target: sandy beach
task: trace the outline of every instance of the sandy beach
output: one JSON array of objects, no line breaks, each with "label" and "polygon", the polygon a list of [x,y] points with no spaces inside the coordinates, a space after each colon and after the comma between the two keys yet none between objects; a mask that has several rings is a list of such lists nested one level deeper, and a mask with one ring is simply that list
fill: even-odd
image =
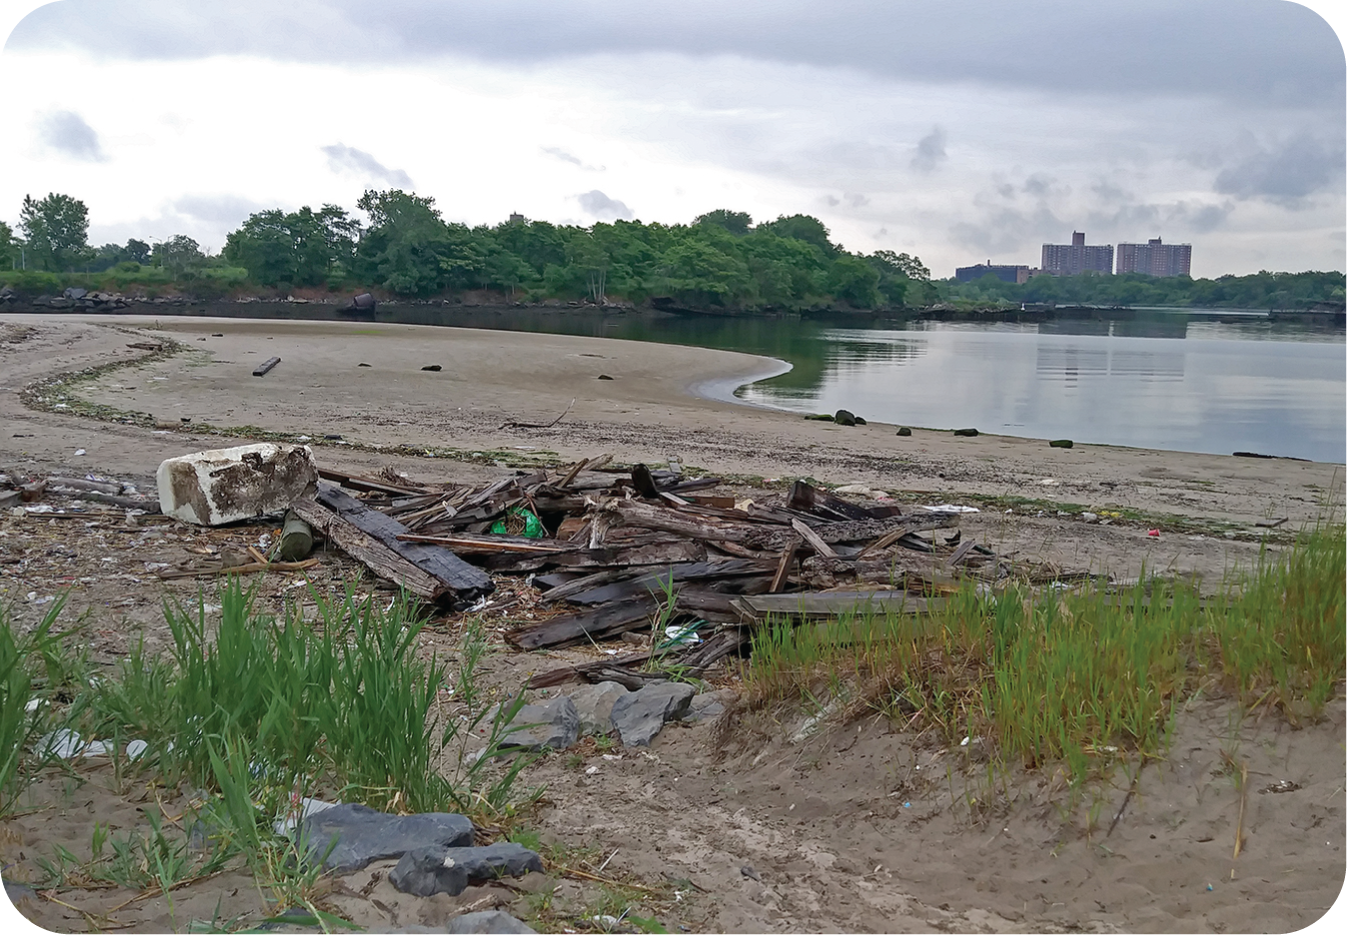
[{"label": "sandy beach", "polygon": [[[990,435],[967,438],[919,429],[901,438],[894,423],[844,427],[706,396],[779,369],[779,363],[752,355],[601,339],[378,324],[123,316],[1,316],[0,323],[0,470],[103,474],[149,482],[163,457],[244,442],[251,431],[307,436],[321,465],[359,473],[392,467],[415,479],[484,481],[530,461],[565,462],[607,451],[627,463],[669,460],[727,476],[737,496],[763,496],[802,476],[830,484],[860,484],[920,503],[977,502],[981,512],[963,517],[963,532],[1030,559],[1127,578],[1147,570],[1200,578],[1205,591],[1318,518],[1342,522],[1343,465],[1081,445],[1067,450],[1036,440]],[[1294,731],[1273,712],[1242,720],[1231,703],[1201,697],[1182,710],[1170,755],[1151,766],[1130,800],[1124,776],[1099,791],[1095,815],[1064,815],[1056,776],[1018,770],[1001,795],[973,771],[948,782],[942,754],[875,720],[837,726],[797,745],[782,739],[796,724],[751,724],[745,734],[717,747],[707,725],[664,732],[647,757],[629,756],[583,776],[553,756],[531,771],[530,782],[550,785],[541,825],[549,836],[618,851],[612,868],[654,880],[666,871],[695,883],[678,918],[686,931],[1292,931],[1317,921],[1339,896],[1345,871],[1344,700],[1331,701],[1323,721]],[[91,644],[101,658],[114,659],[140,627],[153,628],[163,593],[189,597],[199,585],[181,582],[76,586],[68,611],[92,614]],[[377,931],[434,923],[425,906],[366,873],[345,883],[381,903],[334,894],[333,905]],[[581,649],[529,655],[493,653],[489,670],[500,685],[592,651]],[[22,604],[23,589],[50,592],[84,573],[72,567],[0,583],[21,624],[38,612]],[[1249,763],[1245,851],[1232,860],[1240,796],[1221,756],[1233,748]],[[160,901],[146,899],[118,918],[143,931],[171,921]],[[52,929],[84,929],[83,916],[43,903],[33,916]],[[33,388],[62,374],[114,365],[57,396]],[[141,542],[136,561],[166,561],[182,547],[172,535]],[[72,807],[93,812],[130,806],[89,784]],[[10,834],[40,850],[44,818],[12,821]],[[207,917],[218,890],[179,896],[178,919],[195,910]],[[162,336],[182,349],[153,359],[135,345]],[[3,517],[4,544],[31,534],[21,518]],[[1078,507],[1124,514],[1106,525],[1079,518]],[[427,633],[428,648],[452,651],[453,632]],[[157,425],[119,424],[118,412],[149,413]],[[89,838],[81,824],[58,831],[70,847]],[[282,360],[265,378],[250,375],[255,365],[274,355]],[[984,812],[966,804],[988,794],[996,806]],[[71,412],[94,405],[108,422]],[[1275,795],[1282,779],[1298,790]]]},{"label": "sandy beach", "polygon": [[[731,387],[780,370],[778,361],[732,352],[604,339],[406,325],[125,316],[0,316],[8,329],[28,329],[25,339],[4,342],[0,413],[19,428],[0,441],[7,462],[39,469],[76,469],[89,462],[106,471],[148,475],[162,457],[221,444],[193,429],[203,423],[222,430],[246,427],[307,437],[336,468],[386,462],[397,455],[372,455],[377,447],[427,449],[484,467],[503,459],[565,461],[610,451],[622,462],[662,463],[672,456],[708,472],[763,479],[811,476],[821,481],[949,497],[972,494],[1042,501],[1029,515],[1054,502],[1112,511],[1133,510],[1233,531],[1220,546],[1262,536],[1258,523],[1284,518],[1289,531],[1317,518],[1342,518],[1344,466],[1284,459],[1258,459],[1094,445],[1050,449],[1046,441],[986,434],[970,439],[918,428],[905,438],[888,422],[846,427],[698,394],[728,395]],[[185,346],[168,359],[117,369],[79,387],[80,398],[110,409],[152,414],[163,426],[157,431],[29,409],[16,398],[22,387],[55,374],[146,356],[126,345],[158,334]],[[1194,570],[1215,571],[1202,540],[1185,539],[1181,550],[1143,543],[1147,565],[1183,568],[1183,552],[1196,553]],[[1134,575],[1138,543],[1129,541],[1103,570]],[[263,379],[250,376],[255,365],[274,355],[282,362]],[[399,470],[439,472],[429,458],[410,458]],[[1097,565],[1103,556],[1091,551],[1072,560]],[[340,435],[345,444],[324,444],[324,435]]]}]

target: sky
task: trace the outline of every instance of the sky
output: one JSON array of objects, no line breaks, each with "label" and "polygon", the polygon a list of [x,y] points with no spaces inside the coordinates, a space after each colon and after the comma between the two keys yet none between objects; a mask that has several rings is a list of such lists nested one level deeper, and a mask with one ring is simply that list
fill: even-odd
[{"label": "sky", "polygon": [[586,225],[621,218],[682,224],[715,207],[748,212],[758,221],[798,213],[816,215],[848,250],[916,253],[939,278],[978,261],[1039,266],[1041,245],[1085,231],[1088,243],[1191,242],[1195,277],[1271,270],[1344,269],[1347,240],[1347,70],[1328,2],[1315,9],[1281,0],[1139,0],[1126,4],[1069,0],[829,0],[651,0],[637,4],[616,0],[127,0],[0,0],[0,30],[14,24],[0,55],[0,86],[7,89],[5,144],[0,156],[0,219],[16,226],[23,197],[63,191],[87,203],[93,244],[187,234],[215,253],[252,211],[334,203],[352,210],[365,188],[399,188],[434,197],[446,220],[493,225],[515,211],[534,219]]}]

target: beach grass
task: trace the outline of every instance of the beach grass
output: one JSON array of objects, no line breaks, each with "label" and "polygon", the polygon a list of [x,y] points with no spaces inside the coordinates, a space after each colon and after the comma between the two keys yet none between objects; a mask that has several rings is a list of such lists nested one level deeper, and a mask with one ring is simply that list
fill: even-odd
[{"label": "beach grass", "polygon": [[1030,591],[1014,585],[997,594],[968,582],[930,615],[856,614],[825,625],[797,625],[771,620],[754,635],[751,662],[742,671],[749,708],[802,700],[819,706],[824,698],[842,702],[852,715],[876,709],[913,731],[934,731],[947,744],[977,742],[1002,762],[1018,760],[1030,766],[1061,759],[1080,780],[1103,754],[1161,755],[1179,704],[1201,688],[1229,690],[1250,710],[1261,704],[1275,705],[1293,722],[1314,718],[1341,687],[1344,674],[1344,577],[1347,567],[1342,526],[1318,526],[1303,533],[1292,547],[1275,556],[1265,553],[1254,570],[1231,578],[1218,598],[1203,601],[1193,587],[1167,582],[1139,583],[1117,594],[1102,588]]}]

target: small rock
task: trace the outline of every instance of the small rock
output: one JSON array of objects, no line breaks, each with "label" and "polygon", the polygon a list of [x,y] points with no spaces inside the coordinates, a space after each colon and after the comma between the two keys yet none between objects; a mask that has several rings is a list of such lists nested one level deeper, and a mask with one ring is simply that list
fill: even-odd
[{"label": "small rock", "polygon": [[691,699],[687,713],[681,719],[688,722],[695,722],[714,719],[722,714],[726,708],[719,693],[703,693],[695,696]]},{"label": "small rock", "polygon": [[963,429],[958,429],[953,431],[953,436],[966,437],[976,437],[979,435],[979,431],[975,428],[965,428]]},{"label": "small rock", "polygon": [[851,484],[835,488],[833,492],[840,494],[856,494],[865,496],[869,496],[872,492],[870,488],[863,484]]},{"label": "small rock", "polygon": [[610,381],[614,379],[612,376],[605,374],[601,374],[596,378],[599,380],[603,380]]},{"label": "small rock", "polygon": [[388,875],[389,882],[399,891],[422,897],[442,893],[457,897],[472,882],[491,880],[504,875],[521,876],[531,871],[542,872],[544,867],[538,854],[514,842],[499,842],[485,847],[427,847],[405,852],[396,866]]},{"label": "small rock", "polygon": [[363,362],[360,362],[357,366],[361,368],[369,368],[373,365]]},{"label": "small rock", "polygon": [[618,698],[611,711],[611,722],[618,732],[623,744],[627,746],[648,746],[667,721],[682,718],[688,710],[696,689],[685,683],[663,682],[647,686],[637,691]]},{"label": "small rock", "polygon": [[442,366],[437,364],[433,364],[431,365],[424,366],[420,369],[423,371],[432,372],[439,372],[442,370]]},{"label": "small rock", "polygon": [[596,684],[584,686],[569,696],[578,714],[579,720],[579,730],[581,735],[606,734],[613,730],[611,715],[612,708],[617,699],[630,693],[625,687],[616,682],[605,681]]},{"label": "small rock", "polygon": [[527,935],[536,931],[518,919],[500,910],[490,910],[463,914],[450,920],[445,930],[448,935]]},{"label": "small rock", "polygon": [[1069,449],[1073,448],[1073,441],[1070,439],[1058,439],[1049,441],[1049,447]]},{"label": "small rock", "polygon": [[1082,520],[1088,523],[1095,523],[1099,521],[1099,516],[1092,512],[1087,511],[1080,514]]},{"label": "small rock", "polygon": [[301,823],[302,833],[307,836],[310,853],[322,856],[334,836],[338,840],[324,862],[326,868],[341,873],[360,869],[375,860],[396,858],[414,849],[433,847],[462,847],[470,845],[473,839],[473,823],[463,815],[444,813],[427,813],[404,816],[389,815],[358,804],[342,804],[306,817]]},{"label": "small rock", "polygon": [[857,420],[855,415],[849,411],[844,409],[838,409],[832,418],[836,424],[844,426],[853,426],[857,424]]},{"label": "small rock", "polygon": [[575,705],[569,697],[561,696],[543,705],[528,704],[523,706],[514,718],[512,725],[536,725],[510,734],[501,743],[502,749],[516,749],[537,750],[546,747],[555,750],[567,749],[578,740],[580,732],[580,717]]},{"label": "small rock", "polygon": [[868,424],[864,418],[859,416],[855,416],[855,425],[864,425]]},{"label": "small rock", "polygon": [[901,427],[897,430],[896,435],[899,436],[907,437],[912,435],[912,431],[910,427]]}]

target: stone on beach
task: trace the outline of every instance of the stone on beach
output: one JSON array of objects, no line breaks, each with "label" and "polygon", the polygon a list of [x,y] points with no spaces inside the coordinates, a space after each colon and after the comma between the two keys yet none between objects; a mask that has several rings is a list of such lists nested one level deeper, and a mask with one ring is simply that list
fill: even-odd
[{"label": "stone on beach", "polygon": [[312,451],[307,446],[260,443],[231,448],[203,451],[168,459],[161,463],[157,472],[157,486],[161,511],[166,515],[197,525],[215,526],[284,511],[297,498],[311,495],[316,489],[318,474]]},{"label": "stone on beach", "polygon": [[512,726],[534,725],[509,734],[501,743],[501,749],[523,748],[529,750],[537,750],[545,747],[557,750],[568,748],[578,740],[580,732],[580,718],[575,705],[569,697],[561,696],[544,705],[526,704],[518,712],[512,722]]},{"label": "stone on beach", "polygon": [[304,818],[300,825],[302,838],[306,836],[310,853],[318,857],[325,853],[334,838],[336,842],[324,861],[325,868],[342,874],[360,869],[375,860],[396,858],[412,850],[434,847],[465,847],[473,841],[473,824],[466,816],[447,813],[427,813],[399,816],[383,813],[359,804],[344,804],[323,810]]},{"label": "stone on beach", "polygon": [[450,920],[445,930],[448,935],[533,935],[536,931],[518,919],[500,910],[490,910],[467,913],[456,917]]},{"label": "stone on beach", "polygon": [[688,712],[695,689],[689,683],[663,682],[643,687],[638,691],[618,698],[611,711],[611,721],[625,746],[648,746],[667,721],[681,718]]},{"label": "stone on beach", "polygon": [[616,701],[630,692],[617,682],[606,681],[582,687],[569,696],[577,711],[579,719],[580,735],[606,734],[613,730],[611,711]]},{"label": "stone on beach", "polygon": [[457,896],[471,883],[492,880],[504,875],[521,876],[529,872],[543,872],[542,860],[537,853],[513,842],[500,842],[484,847],[426,847],[405,852],[387,878],[398,891],[424,897],[440,893]]}]

